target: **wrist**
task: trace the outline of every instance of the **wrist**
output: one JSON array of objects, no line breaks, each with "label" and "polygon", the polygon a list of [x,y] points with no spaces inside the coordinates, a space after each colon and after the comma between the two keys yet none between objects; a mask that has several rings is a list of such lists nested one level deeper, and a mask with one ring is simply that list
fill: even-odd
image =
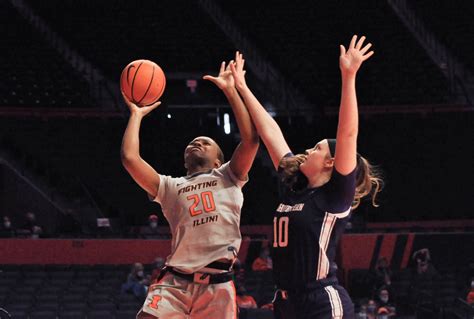
[{"label": "wrist", "polygon": [[143,116],[140,112],[136,111],[131,111],[130,115],[130,119],[133,120],[138,120],[140,121],[143,117]]},{"label": "wrist", "polygon": [[345,82],[355,81],[357,72],[342,72],[341,75],[342,81]]},{"label": "wrist", "polygon": [[238,94],[236,87],[232,86],[233,87],[227,87],[222,89],[223,92],[226,97],[232,97],[236,95],[237,94]]}]

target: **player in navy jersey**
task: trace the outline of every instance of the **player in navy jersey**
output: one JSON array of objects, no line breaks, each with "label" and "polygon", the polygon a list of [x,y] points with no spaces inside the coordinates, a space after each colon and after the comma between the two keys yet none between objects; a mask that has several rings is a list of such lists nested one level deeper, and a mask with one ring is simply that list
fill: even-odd
[{"label": "player in navy jersey", "polygon": [[246,84],[241,65],[244,61],[238,58],[235,65],[231,66],[236,85],[248,109],[258,133],[266,146],[274,165],[280,175],[280,202],[275,213],[273,228],[273,261],[274,277],[278,288],[274,304],[276,318],[354,318],[354,308],[348,293],[337,283],[335,257],[337,243],[354,208],[358,205],[362,197],[372,193],[373,205],[381,182],[370,164],[357,153],[358,114],[355,84],[356,74],[362,63],[373,55],[373,51],[369,51],[371,44],[364,45],[365,37],[359,39],[354,35],[347,50],[341,44],[339,62],[342,79],[342,91],[336,139],[323,139],[302,154],[293,155],[278,125],[257,100]]}]

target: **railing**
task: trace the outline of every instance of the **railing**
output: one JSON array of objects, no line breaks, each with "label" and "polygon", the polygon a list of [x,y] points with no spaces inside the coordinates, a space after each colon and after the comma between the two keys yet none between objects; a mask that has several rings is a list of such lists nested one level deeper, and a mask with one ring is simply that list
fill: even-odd
[{"label": "railing", "polygon": [[263,98],[271,103],[262,103],[273,108],[274,111],[285,114],[290,112],[295,115],[299,113],[309,113],[313,112],[314,108],[310,107],[310,103],[306,99],[303,94],[290,84],[285,79],[277,69],[261,55],[255,46],[247,38],[232,21],[228,15],[220,8],[216,1],[212,0],[200,0],[199,2],[204,9],[221,28],[224,33],[233,40],[234,43],[242,50],[246,57],[246,63],[259,80],[262,87],[258,89],[265,94]]}]

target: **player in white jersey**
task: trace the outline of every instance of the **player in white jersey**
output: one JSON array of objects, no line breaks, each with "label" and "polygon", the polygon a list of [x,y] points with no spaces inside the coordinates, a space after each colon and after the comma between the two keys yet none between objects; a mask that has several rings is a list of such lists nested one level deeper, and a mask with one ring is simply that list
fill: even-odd
[{"label": "player in white jersey", "polygon": [[259,144],[257,135],[246,109],[235,88],[234,81],[229,68],[222,62],[218,77],[205,76],[204,79],[212,81],[223,91],[233,109],[242,140],[235,150],[230,161],[225,163],[222,152],[214,140],[203,136],[195,138],[185,149],[184,158],[187,176],[176,178],[159,174],[141,158],[139,150],[139,131],[142,118],[158,106],[160,102],[148,107],[138,107],[124,97],[131,113],[122,144],[122,163],[133,178],[155,201],[161,204],[164,215],[169,222],[172,234],[171,254],[167,257],[166,265],[156,281],[150,285],[147,297],[136,318],[237,318],[237,312],[235,288],[232,279],[232,265],[240,246],[241,238],[239,227],[243,197],[241,189],[248,179],[247,175],[255,157]]}]

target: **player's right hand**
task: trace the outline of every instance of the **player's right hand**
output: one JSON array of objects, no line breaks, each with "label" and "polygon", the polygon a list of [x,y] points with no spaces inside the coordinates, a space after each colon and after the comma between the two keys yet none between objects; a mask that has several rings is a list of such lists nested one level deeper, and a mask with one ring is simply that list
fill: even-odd
[{"label": "player's right hand", "polygon": [[232,73],[232,75],[234,79],[236,88],[239,90],[245,89],[247,86],[245,78],[245,73],[247,72],[243,69],[245,62],[244,58],[243,60],[243,55],[238,51],[237,50],[235,57],[235,62],[231,64],[230,65],[230,69]]},{"label": "player's right hand", "polygon": [[157,101],[157,102],[149,106],[141,106],[141,107],[130,101],[123,92],[121,92],[125,102],[129,109],[131,114],[134,114],[142,116],[141,117],[145,116],[156,108],[161,104],[161,101]]}]

